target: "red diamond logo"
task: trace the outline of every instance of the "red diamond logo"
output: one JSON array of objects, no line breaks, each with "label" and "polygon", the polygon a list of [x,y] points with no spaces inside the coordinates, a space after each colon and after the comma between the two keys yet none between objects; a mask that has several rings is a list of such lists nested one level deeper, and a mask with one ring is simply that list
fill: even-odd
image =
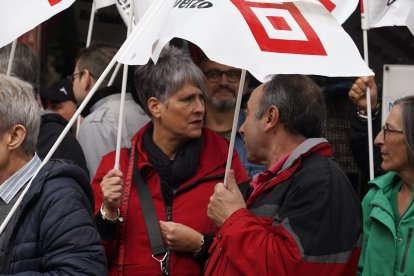
[{"label": "red diamond logo", "polygon": [[[247,2],[243,0],[230,0],[236,7],[243,16],[251,31],[260,49],[265,52],[272,52],[292,54],[316,55],[327,56],[326,52],[318,36],[309,23],[304,17],[300,11],[293,2],[273,3]],[[297,30],[305,39],[295,39],[283,37],[271,37],[268,32],[279,31],[288,32],[292,29],[290,23],[281,16],[265,16],[266,19],[274,30],[269,30],[269,26],[265,27],[262,22],[264,18],[259,19],[254,10],[261,11],[279,12],[287,16]]]},{"label": "red diamond logo", "polygon": [[292,30],[288,23],[286,21],[283,17],[269,16],[267,17],[269,21],[276,30],[285,30],[290,31]]}]

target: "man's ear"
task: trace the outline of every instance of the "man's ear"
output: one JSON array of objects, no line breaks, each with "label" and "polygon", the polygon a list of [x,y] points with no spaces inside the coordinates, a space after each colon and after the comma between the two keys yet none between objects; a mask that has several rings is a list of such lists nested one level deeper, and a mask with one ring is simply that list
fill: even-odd
[{"label": "man's ear", "polygon": [[158,119],[161,116],[161,112],[164,107],[163,103],[158,99],[155,97],[150,97],[147,102],[147,105],[149,110],[153,117]]},{"label": "man's ear", "polygon": [[270,106],[264,115],[265,123],[265,131],[272,129],[278,124],[280,118],[279,113],[279,111],[277,107],[272,105],[273,106]]},{"label": "man's ear", "polygon": [[89,92],[92,88],[95,83],[95,82],[92,76],[88,70],[86,69],[85,68],[82,72],[81,78],[81,82],[84,87],[85,91]]},{"label": "man's ear", "polygon": [[10,136],[7,146],[9,150],[14,150],[20,147],[26,137],[26,130],[24,126],[20,125],[15,125],[8,130]]}]

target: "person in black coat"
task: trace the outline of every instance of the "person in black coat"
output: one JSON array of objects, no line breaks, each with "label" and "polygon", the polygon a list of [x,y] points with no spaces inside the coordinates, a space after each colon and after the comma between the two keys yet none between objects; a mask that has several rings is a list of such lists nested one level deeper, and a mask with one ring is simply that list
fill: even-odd
[{"label": "person in black coat", "polygon": [[61,160],[51,160],[42,167],[42,162],[36,153],[36,145],[40,122],[39,110],[33,94],[33,90],[31,85],[16,78],[0,74],[0,235],[0,275],[63,275],[107,275],[106,257],[95,225],[93,213],[94,200],[87,174],[72,162]]},{"label": "person in black coat", "polygon": [[[42,160],[48,153],[76,111],[76,105],[71,82],[69,79],[63,79],[50,87],[40,91],[40,95],[43,107],[45,111],[41,116],[41,124],[38,138],[37,149],[37,153]],[[55,152],[52,156],[52,158],[60,158],[70,160],[79,166],[88,174],[89,174],[84,153],[79,143],[72,132],[68,132]]]}]

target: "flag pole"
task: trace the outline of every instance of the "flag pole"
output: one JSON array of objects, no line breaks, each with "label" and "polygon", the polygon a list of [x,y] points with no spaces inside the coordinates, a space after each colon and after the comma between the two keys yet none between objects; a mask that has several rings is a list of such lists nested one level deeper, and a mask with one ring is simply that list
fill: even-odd
[{"label": "flag pole", "polygon": [[118,73],[120,69],[121,63],[117,63],[117,64],[111,77],[109,81],[107,86],[111,86],[114,82],[115,78]]},{"label": "flag pole", "polygon": [[9,61],[7,69],[7,76],[10,76],[11,74],[13,64],[14,60],[15,52],[17,43],[17,39],[13,41],[11,48],[10,54]]},{"label": "flag pole", "polygon": [[87,38],[86,43],[86,47],[89,47],[91,43],[91,39],[93,30],[94,21],[96,10],[96,1],[94,0],[92,4],[92,6],[91,11],[89,24]]},{"label": "flag pole", "polygon": [[[371,181],[374,177],[374,171],[373,148],[373,144],[372,115],[371,92],[370,87],[367,87],[366,95],[367,103],[367,114],[368,136],[369,162],[369,172]],[[361,0],[360,4],[361,8],[361,26],[363,33],[363,39],[364,59],[367,65],[369,66],[368,42],[368,36],[369,22],[367,8],[365,4],[365,0]]]},{"label": "flag pole", "polygon": [[72,126],[97,90],[100,85],[114,65],[118,57],[118,52],[113,58],[92,88],[86,97],[64,129],[40,165],[37,169],[29,182],[15,203],[7,216],[0,226],[0,235],[2,234],[5,228],[22,201],[25,195],[31,186],[32,182],[39,172],[50,159],[67,134],[70,130]]},{"label": "flag pole", "polygon": [[[125,100],[127,83],[128,73],[128,65],[124,63],[123,74],[122,84],[121,95],[120,107],[117,137],[116,150],[114,169],[119,169],[120,154],[122,138],[122,133],[124,116],[124,112]],[[130,2],[131,6],[127,31],[127,38],[130,34],[132,29],[133,15],[133,1]],[[115,71],[112,77],[116,75]],[[120,65],[120,63],[117,64]],[[116,67],[115,70],[116,71]]]},{"label": "flag pole", "polygon": [[225,188],[227,188],[227,180],[229,172],[231,168],[234,148],[235,139],[238,129],[237,129],[242,97],[244,89],[246,74],[246,70],[243,69],[242,71],[237,97],[234,116],[230,141],[225,172],[224,183]]}]

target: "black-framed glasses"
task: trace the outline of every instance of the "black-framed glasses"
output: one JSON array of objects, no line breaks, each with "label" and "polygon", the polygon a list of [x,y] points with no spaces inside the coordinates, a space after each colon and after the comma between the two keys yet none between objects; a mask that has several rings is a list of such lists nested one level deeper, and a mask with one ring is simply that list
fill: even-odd
[{"label": "black-framed glasses", "polygon": [[66,77],[73,83],[76,76],[79,75],[79,77],[81,77],[83,73],[83,71],[82,71],[75,73]]},{"label": "black-framed glasses", "polygon": [[403,131],[399,130],[388,129],[390,128],[386,125],[382,127],[382,129],[384,137],[384,141],[386,140],[386,136],[390,134],[403,134]]},{"label": "black-framed glasses", "polygon": [[222,71],[217,69],[214,69],[204,72],[206,79],[210,82],[219,82],[223,74],[225,74],[228,81],[231,82],[239,82],[240,80],[241,74],[241,70],[233,69],[225,71]]}]

